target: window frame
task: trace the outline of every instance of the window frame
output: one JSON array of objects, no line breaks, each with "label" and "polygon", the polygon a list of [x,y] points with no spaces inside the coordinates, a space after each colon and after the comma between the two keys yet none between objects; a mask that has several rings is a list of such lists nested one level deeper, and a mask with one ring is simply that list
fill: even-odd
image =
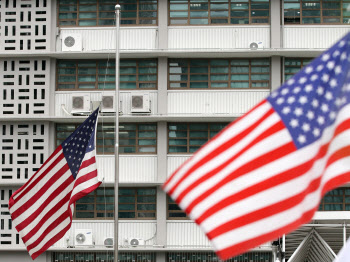
[{"label": "window frame", "polygon": [[[96,11],[79,11],[80,0],[76,0],[77,2],[73,4],[69,3],[70,4],[64,4],[64,6],[75,6],[77,7],[76,11],[60,11],[60,0],[57,1],[56,11],[57,19],[56,23],[57,27],[65,28],[76,27],[115,27],[115,17],[109,19],[107,18],[100,18],[100,13],[115,13],[115,9],[111,10],[112,11],[99,10],[99,4],[100,6],[99,0],[96,0],[96,6]],[[128,27],[143,26],[158,26],[159,14],[159,0],[148,0],[151,2],[141,3],[144,4],[156,4],[157,8],[156,12],[157,14],[155,19],[147,18],[140,18],[140,0],[136,0],[136,9],[135,11],[137,15],[135,19],[120,18],[120,25]],[[60,19],[59,16],[60,13],[76,13],[77,17],[74,19]],[[86,13],[96,13],[96,18],[91,18],[79,19],[79,12]],[[96,25],[85,25],[79,26],[79,20],[87,21],[88,20],[96,20]],[[112,25],[98,25],[99,20],[113,20],[114,22]],[[142,20],[155,20],[155,24],[140,24],[139,21]],[[75,25],[60,25],[60,21],[75,21]],[[136,20],[135,24],[123,24],[122,21],[125,20]],[[113,8],[116,4],[120,4],[120,0],[116,0],[116,2],[113,2]],[[152,1],[157,1],[157,3],[152,3]],[[146,12],[151,10],[143,10]],[[106,4],[102,2],[101,5]],[[123,10],[124,13],[128,11]],[[89,4],[91,5],[95,5],[95,4]],[[84,4],[85,5],[90,5],[88,4]]]},{"label": "window frame", "polygon": [[[291,59],[295,60],[299,60],[301,64],[298,71],[302,70],[301,69],[309,64],[313,58],[307,57],[284,57],[283,62],[283,69],[282,74],[284,74],[282,79],[285,81],[289,79],[297,73],[286,73],[286,68],[295,68],[299,66],[287,66],[286,64],[286,60]],[[289,77],[287,79],[287,76],[291,76]]]},{"label": "window frame", "polygon": [[[198,59],[192,59],[170,58],[168,61],[168,66],[167,70],[168,78],[167,89],[170,90],[250,90],[254,89],[263,90],[267,90],[271,89],[271,60],[268,56],[268,58],[253,58],[255,59],[248,58],[214,59],[206,59],[202,58]],[[195,66],[191,66],[191,61],[208,61],[208,72],[207,74],[208,78],[207,82],[208,84],[208,88],[191,88],[191,83],[202,82],[206,81],[196,80],[198,81],[191,80],[191,76],[199,75],[203,75],[203,73],[191,73],[191,69],[195,68]],[[227,72],[228,80],[226,81],[211,81],[212,70],[211,69],[215,67],[213,66],[210,65],[211,61],[228,61],[228,74]],[[239,75],[239,73],[232,73],[231,70],[232,67],[231,62],[234,61],[240,61],[242,60],[246,60],[249,62],[248,69],[248,81],[244,80],[231,80],[231,75]],[[183,75],[187,75],[187,81],[172,81],[171,78],[172,75],[180,75],[179,73],[170,73],[170,65],[172,61],[183,61],[187,62],[187,73],[180,73]],[[252,63],[252,61],[259,61],[268,60],[270,65],[261,65],[256,67],[269,67],[269,73],[256,73],[252,72],[252,68],[255,67]],[[252,80],[252,75],[268,75],[270,80]],[[231,83],[248,83],[248,87],[241,87],[239,88],[231,87]],[[212,87],[212,82],[219,83],[227,83],[227,87],[222,88]],[[171,83],[186,83],[188,87],[183,87],[179,88],[175,87],[171,87]],[[252,82],[257,83],[267,83],[267,87],[252,87]],[[220,74],[224,75],[227,73],[222,73]],[[217,67],[221,66],[216,66]]]},{"label": "window frame", "polygon": [[[346,187],[339,187],[341,188],[336,188],[326,193],[323,197],[319,205],[318,211],[323,212],[341,212],[345,211],[349,212],[350,210],[350,201],[348,202],[346,202],[347,197],[349,200],[350,198],[350,192],[349,190],[348,195],[346,191],[350,189],[350,188]],[[342,197],[342,202],[325,202],[325,197],[327,197],[328,196]],[[335,207],[336,205],[340,205],[342,206],[341,210],[335,210],[329,209],[331,210],[326,210],[325,207],[326,205],[330,205],[331,207]],[[342,190],[341,194],[334,194],[334,190],[335,192],[336,190],[338,191]],[[346,206],[349,206],[349,208],[347,211]]]},{"label": "window frame", "polygon": [[[268,10],[266,9],[253,9],[251,4],[253,0],[249,0],[248,5],[248,9],[243,10],[248,10],[248,14],[249,14],[248,18],[249,22],[248,24],[235,24],[231,23],[231,19],[236,17],[231,16],[231,11],[232,11],[231,7],[232,1],[227,1],[217,2],[213,1],[213,4],[226,4],[227,2],[228,8],[227,10],[228,14],[227,18],[228,22],[226,23],[211,23],[212,18],[210,15],[212,11],[226,11],[226,9],[211,9],[210,4],[211,6],[211,0],[207,0],[208,8],[207,10],[201,9],[203,10],[195,10],[198,11],[208,11],[208,16],[202,18],[208,18],[208,24],[190,24],[191,16],[191,11],[190,7],[191,3],[190,0],[188,0],[187,16],[186,17],[174,18],[176,19],[170,17],[170,13],[176,11],[182,11],[180,10],[171,10],[170,8],[171,4],[171,0],[167,0],[168,2],[168,26],[218,26],[227,25],[236,26],[259,25],[270,25],[271,21],[271,0],[269,0],[269,9],[268,7],[269,16],[267,17],[268,21],[267,23],[252,23],[252,19],[256,18],[257,19],[266,18],[266,16],[262,16],[252,17],[252,10]],[[187,24],[177,24],[171,23],[171,20],[187,20]],[[243,1],[234,4],[242,4],[247,3]],[[215,17],[216,19],[220,19],[222,17]],[[191,4],[196,4],[195,2]],[[178,3],[179,5],[182,3]],[[183,11],[184,12],[187,10]]]},{"label": "window frame", "polygon": [[[167,195],[167,206],[166,210],[167,214],[166,219],[169,220],[190,220],[190,219],[184,211],[180,209],[180,206],[179,209],[181,210],[170,210],[169,207],[170,204],[175,204],[178,206],[175,201],[174,201]],[[180,213],[180,214],[182,213],[186,215],[185,217],[172,217],[169,215],[173,213]],[[174,202],[173,203],[169,202],[172,201]]]},{"label": "window frame", "polygon": [[[104,90],[107,91],[111,91],[115,90],[115,85],[113,89],[109,88],[98,88],[99,84],[115,84],[115,81],[99,81],[99,68],[103,68],[107,70],[109,68],[115,70],[115,66],[105,67],[99,67],[99,62],[103,62],[108,61],[103,59],[91,60],[96,63],[94,67],[79,67],[82,68],[95,68],[95,81],[85,81],[79,82],[78,79],[79,76],[88,76],[94,74],[79,74],[79,68],[78,64],[83,61],[87,61],[89,60],[78,59],[80,60],[57,59],[56,64],[56,91],[100,91]],[[120,77],[132,75],[136,75],[136,81],[120,81],[120,84],[125,83],[136,83],[136,89],[132,88],[122,88],[121,91],[128,90],[136,90],[141,91],[154,90],[158,90],[158,76],[159,72],[158,67],[158,59],[124,59],[121,61],[136,61],[136,74],[120,74]],[[70,62],[75,62],[75,82],[59,82],[59,76],[73,76],[73,74],[59,74],[59,61]],[[139,65],[139,64],[146,61],[152,61],[156,62],[156,66],[149,68],[156,68],[156,73],[154,74],[148,73],[150,74],[139,74],[140,68],[145,68]],[[156,75],[156,81],[140,81],[139,78],[144,75]],[[155,88],[140,88],[140,84],[155,84]],[[79,84],[94,84],[94,88],[79,88]],[[70,84],[74,85],[74,88],[59,88],[60,83],[62,85],[66,85]],[[122,66],[119,68],[130,68],[130,66]],[[104,74],[107,76],[115,76],[115,74]],[[73,68],[72,66],[68,68]]]}]

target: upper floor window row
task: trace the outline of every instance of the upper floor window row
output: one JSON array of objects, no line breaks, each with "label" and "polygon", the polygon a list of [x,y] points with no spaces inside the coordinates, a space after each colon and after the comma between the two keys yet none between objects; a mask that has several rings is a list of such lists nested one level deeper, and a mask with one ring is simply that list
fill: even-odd
[{"label": "upper floor window row", "polygon": [[252,24],[269,24],[270,0],[169,0],[169,25],[204,25],[233,24],[237,25]]},{"label": "upper floor window row", "polygon": [[298,72],[304,67],[310,63],[313,59],[314,58],[285,58],[284,63],[284,73],[285,81],[292,77],[294,75]]},{"label": "upper floor window row", "polygon": [[115,25],[115,4],[121,4],[121,17],[120,21],[121,25],[157,25],[158,21],[158,0],[58,0],[58,25],[62,27],[65,26],[111,26]]},{"label": "upper floor window row", "polygon": [[[115,89],[115,61],[99,60],[78,60],[73,61],[69,60],[59,60],[57,63],[57,90],[81,90],[104,89]],[[157,68],[158,64],[156,59],[152,59],[148,60],[120,60],[120,89],[157,89]]]},{"label": "upper floor window row", "polygon": [[347,9],[350,7],[350,0],[284,0],[284,23],[287,24],[350,24],[350,10]]},{"label": "upper floor window row", "polygon": [[186,89],[190,88],[201,89],[233,89],[262,88],[266,89],[270,87],[270,59],[214,59],[210,60],[206,59],[169,59],[169,74],[168,89]]}]

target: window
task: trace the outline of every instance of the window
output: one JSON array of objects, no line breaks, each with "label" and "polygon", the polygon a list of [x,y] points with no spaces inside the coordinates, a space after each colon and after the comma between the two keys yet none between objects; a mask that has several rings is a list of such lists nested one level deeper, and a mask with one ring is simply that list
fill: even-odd
[{"label": "window", "polygon": [[266,89],[270,87],[270,59],[218,59],[207,60],[205,59],[169,59],[169,64],[168,68],[169,72],[169,78],[168,89],[186,89],[190,88],[197,89],[235,89],[258,88],[262,88]]},{"label": "window", "polygon": [[[108,262],[114,262],[114,250],[109,250],[108,252],[104,251],[105,252],[98,252],[94,251],[86,252],[53,252],[51,261],[60,262],[103,262],[101,261]],[[123,262],[156,262],[156,254],[151,252],[143,251],[145,252],[122,252],[118,251],[118,261]]]},{"label": "window", "polygon": [[350,188],[337,188],[327,193],[323,198],[319,207],[319,211],[350,211]]},{"label": "window", "polygon": [[168,123],[168,153],[193,153],[206,143],[209,139],[213,137],[227,125],[227,123]]},{"label": "window", "polygon": [[[99,60],[80,60],[76,61],[66,60],[59,60],[57,63],[57,90],[74,90],[115,89],[115,61]],[[157,89],[157,59],[151,59],[149,60],[120,60],[120,89]]]},{"label": "window", "polygon": [[[119,211],[119,219],[156,219],[156,188],[119,188],[119,198],[118,196],[119,203],[118,207]],[[75,208],[74,217],[76,219],[113,219],[114,215],[114,188],[99,188],[94,191],[78,200],[77,200]]]},{"label": "window", "polygon": [[186,220],[184,219],[188,220],[189,219],[184,211],[182,211],[180,207],[168,196],[167,197],[167,219],[170,220],[181,220],[179,219]]},{"label": "window", "polygon": [[236,0],[234,1],[224,0],[169,0],[169,25],[204,25],[233,24],[237,25],[242,24],[269,24],[269,14],[270,4],[269,0]]},{"label": "window", "polygon": [[[155,154],[157,150],[157,127],[155,123],[148,124],[120,123],[119,128],[119,153],[124,154]],[[105,124],[98,124],[97,132],[96,147],[97,154],[114,154],[114,141],[115,139],[114,124],[107,123]],[[56,124],[56,146],[60,145],[80,124]]]},{"label": "window", "polygon": [[[183,252],[179,251],[175,252],[168,252],[168,262],[200,262],[204,261],[209,262],[217,262],[221,261],[214,252]],[[272,261],[272,252],[266,251],[261,251],[257,252],[248,252],[224,261],[229,262],[253,262],[251,261],[258,262],[263,262]]]},{"label": "window", "polygon": [[298,72],[305,66],[309,64],[312,60],[312,58],[285,58],[284,63],[285,68],[284,69],[285,77],[285,81],[292,77],[292,76]]},{"label": "window", "polygon": [[118,2],[121,6],[121,16],[120,21],[121,25],[157,25],[158,21],[158,0],[121,0],[117,1],[113,0],[58,0],[58,25],[62,27],[67,26],[111,26],[115,25],[115,6]]},{"label": "window", "polygon": [[284,0],[284,23],[287,24],[350,24],[350,11],[347,9],[350,5],[350,0]]}]

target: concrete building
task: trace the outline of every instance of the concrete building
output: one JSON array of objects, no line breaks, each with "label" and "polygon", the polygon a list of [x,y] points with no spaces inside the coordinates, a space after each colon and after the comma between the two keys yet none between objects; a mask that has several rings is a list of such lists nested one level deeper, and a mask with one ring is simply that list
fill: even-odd
[{"label": "concrete building", "polygon": [[[121,0],[121,32],[120,103],[114,101],[115,71],[115,25],[114,0],[0,0],[0,146],[1,150],[0,177],[0,262],[31,261],[17,232],[12,225],[8,209],[8,201],[11,194],[28,180],[61,141],[81,123],[96,105],[102,102],[102,115],[99,119],[99,128],[97,145],[99,174],[103,179],[103,185],[92,194],[78,201],[71,230],[57,243],[36,260],[40,262],[49,261],[111,261],[113,250],[110,246],[113,237],[114,127],[114,112],[120,112],[120,220],[119,229],[120,261],[181,262],[217,261],[209,242],[199,228],[183,214],[161,189],[161,185],[170,174],[198,148],[227,124],[243,114],[299,69],[335,42],[350,29],[350,0],[160,0]],[[262,262],[282,260],[281,254],[285,246],[285,261],[330,261],[343,245],[344,237],[349,236],[350,189],[345,187],[333,191],[324,198],[312,222],[281,239],[261,246],[230,261]],[[80,242],[75,238],[80,234],[85,235],[85,242]]]}]

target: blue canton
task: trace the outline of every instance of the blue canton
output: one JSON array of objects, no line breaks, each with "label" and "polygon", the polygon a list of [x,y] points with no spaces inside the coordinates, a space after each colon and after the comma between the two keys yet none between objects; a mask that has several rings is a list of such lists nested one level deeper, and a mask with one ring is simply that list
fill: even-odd
[{"label": "blue canton", "polygon": [[95,136],[98,112],[98,109],[97,109],[61,144],[63,151],[65,157],[74,178],[76,178],[83,159],[86,153],[90,152],[90,151],[94,150],[95,146]]},{"label": "blue canton", "polygon": [[267,99],[281,118],[290,133],[297,148],[301,148],[314,142],[322,136],[324,129],[334,123],[339,110],[347,104],[350,100],[350,86],[349,82],[350,74],[349,69],[350,35],[348,34],[331,48],[314,60],[270,95]]}]

